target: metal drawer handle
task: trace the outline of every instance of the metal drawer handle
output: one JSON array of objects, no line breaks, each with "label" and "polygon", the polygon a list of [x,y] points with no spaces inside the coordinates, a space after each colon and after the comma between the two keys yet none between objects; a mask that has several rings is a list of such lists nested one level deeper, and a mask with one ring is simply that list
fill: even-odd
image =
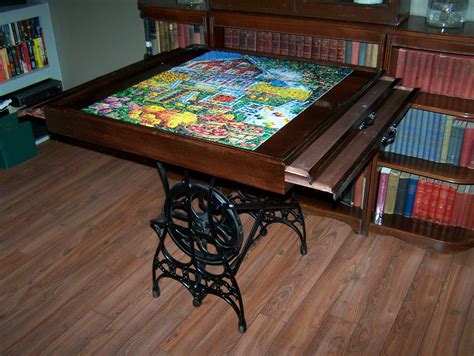
[{"label": "metal drawer handle", "polygon": [[389,127],[389,128],[382,138],[381,140],[381,144],[384,146],[386,146],[393,143],[395,141],[397,130],[395,126],[393,125]]},{"label": "metal drawer handle", "polygon": [[360,125],[359,128],[361,130],[365,129],[370,126],[371,126],[375,123],[376,117],[376,116],[375,112],[371,112],[364,120]]}]

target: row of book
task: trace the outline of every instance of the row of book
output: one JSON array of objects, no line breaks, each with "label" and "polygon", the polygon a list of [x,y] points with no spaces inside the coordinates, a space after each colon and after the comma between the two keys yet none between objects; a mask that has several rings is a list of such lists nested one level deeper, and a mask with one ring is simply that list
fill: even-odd
[{"label": "row of book", "polygon": [[356,180],[349,185],[341,195],[341,203],[351,207],[357,207],[363,209],[364,207],[364,200],[363,198],[365,193],[366,185],[366,178],[363,172]]},{"label": "row of book", "polygon": [[251,51],[325,61],[372,67],[377,67],[378,52],[379,48],[378,44],[372,43],[339,39],[320,38],[316,37],[293,34],[232,28],[225,27],[224,30],[224,46],[227,48]]},{"label": "row of book", "polygon": [[462,185],[454,184],[403,172],[385,167],[382,167],[380,172],[375,217],[377,223],[381,222],[384,214],[395,214],[430,222],[440,225],[448,226],[457,226],[469,229],[474,229],[474,185]]},{"label": "row of book", "polygon": [[25,41],[33,39],[42,37],[42,30],[40,24],[39,17],[31,18],[2,25],[0,25],[0,48],[4,48],[12,46],[19,45]]},{"label": "row of book", "polygon": [[22,44],[0,49],[0,82],[6,81],[14,77],[30,72],[34,70],[48,65],[48,60],[44,43],[42,38],[33,38],[35,39],[24,41]]},{"label": "row of book", "polygon": [[398,125],[396,138],[393,143],[385,147],[385,151],[418,158],[435,162],[457,165],[474,169],[474,122],[470,122],[458,120],[451,116],[417,109],[410,109]]},{"label": "row of book", "polygon": [[194,44],[206,44],[205,37],[204,27],[199,25],[188,24],[172,22],[145,20],[145,27],[147,42],[146,44],[152,55],[159,53],[172,50],[178,48],[182,48]]},{"label": "row of book", "polygon": [[453,55],[424,51],[400,48],[398,51],[396,70],[396,77],[403,78],[403,85],[410,87],[418,87],[427,92],[471,99],[474,97],[474,56]]}]

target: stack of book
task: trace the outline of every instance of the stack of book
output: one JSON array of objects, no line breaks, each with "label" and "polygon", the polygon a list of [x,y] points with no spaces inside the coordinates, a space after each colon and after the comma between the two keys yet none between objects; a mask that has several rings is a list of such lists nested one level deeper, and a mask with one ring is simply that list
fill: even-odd
[{"label": "stack of book", "polygon": [[378,44],[340,39],[328,38],[322,38],[293,34],[263,31],[250,30],[226,27],[224,30],[224,46],[227,48],[251,51],[310,59],[342,63],[376,68],[379,48]]},{"label": "stack of book", "polygon": [[47,57],[43,34],[38,17],[28,19],[10,23],[4,25],[0,25],[0,82],[8,81],[12,78],[32,71],[38,68],[42,68],[48,64],[48,59]]},{"label": "stack of book", "polygon": [[455,55],[400,48],[398,52],[396,71],[396,77],[403,78],[403,85],[410,87],[418,87],[427,92],[472,99],[474,96],[474,56],[469,56]]},{"label": "stack of book", "polygon": [[383,167],[380,172],[375,217],[376,223],[381,223],[384,214],[389,215],[396,214],[445,226],[457,226],[469,229],[474,229],[474,220],[472,216],[474,212],[474,185],[459,185],[424,177]]},{"label": "stack of book", "polygon": [[397,127],[397,133],[395,141],[391,144],[385,147],[385,152],[389,152],[409,156],[440,163],[451,164],[472,169],[474,168],[474,122],[470,122],[458,120],[451,116],[422,110],[410,109]]},{"label": "stack of book", "polygon": [[363,198],[365,193],[366,185],[366,178],[363,172],[355,181],[350,184],[346,190],[342,193],[341,198],[341,202],[346,205],[352,207],[357,207],[363,209],[364,207],[364,200]]},{"label": "stack of book", "polygon": [[159,53],[169,51],[178,48],[182,48],[194,44],[200,44],[204,45],[206,43],[204,30],[203,26],[190,24],[172,22],[145,20],[145,29],[148,40],[147,45],[151,46],[151,52],[153,55]]}]

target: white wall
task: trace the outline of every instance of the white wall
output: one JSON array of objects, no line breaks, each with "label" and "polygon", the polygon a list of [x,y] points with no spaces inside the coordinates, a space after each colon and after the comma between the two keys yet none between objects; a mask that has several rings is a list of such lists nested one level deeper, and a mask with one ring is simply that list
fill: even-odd
[{"label": "white wall", "polygon": [[139,16],[136,0],[48,0],[54,29],[62,74],[63,86],[67,89],[142,59],[145,52],[143,20]]}]

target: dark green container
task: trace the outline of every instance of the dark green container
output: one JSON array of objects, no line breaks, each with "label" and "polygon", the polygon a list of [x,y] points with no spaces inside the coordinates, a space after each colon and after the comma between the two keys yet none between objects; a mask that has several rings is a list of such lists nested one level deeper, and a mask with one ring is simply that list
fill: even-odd
[{"label": "dark green container", "polygon": [[0,167],[4,169],[8,169],[33,157],[37,154],[37,149],[30,121],[19,123],[16,114],[10,114],[0,118]]}]

